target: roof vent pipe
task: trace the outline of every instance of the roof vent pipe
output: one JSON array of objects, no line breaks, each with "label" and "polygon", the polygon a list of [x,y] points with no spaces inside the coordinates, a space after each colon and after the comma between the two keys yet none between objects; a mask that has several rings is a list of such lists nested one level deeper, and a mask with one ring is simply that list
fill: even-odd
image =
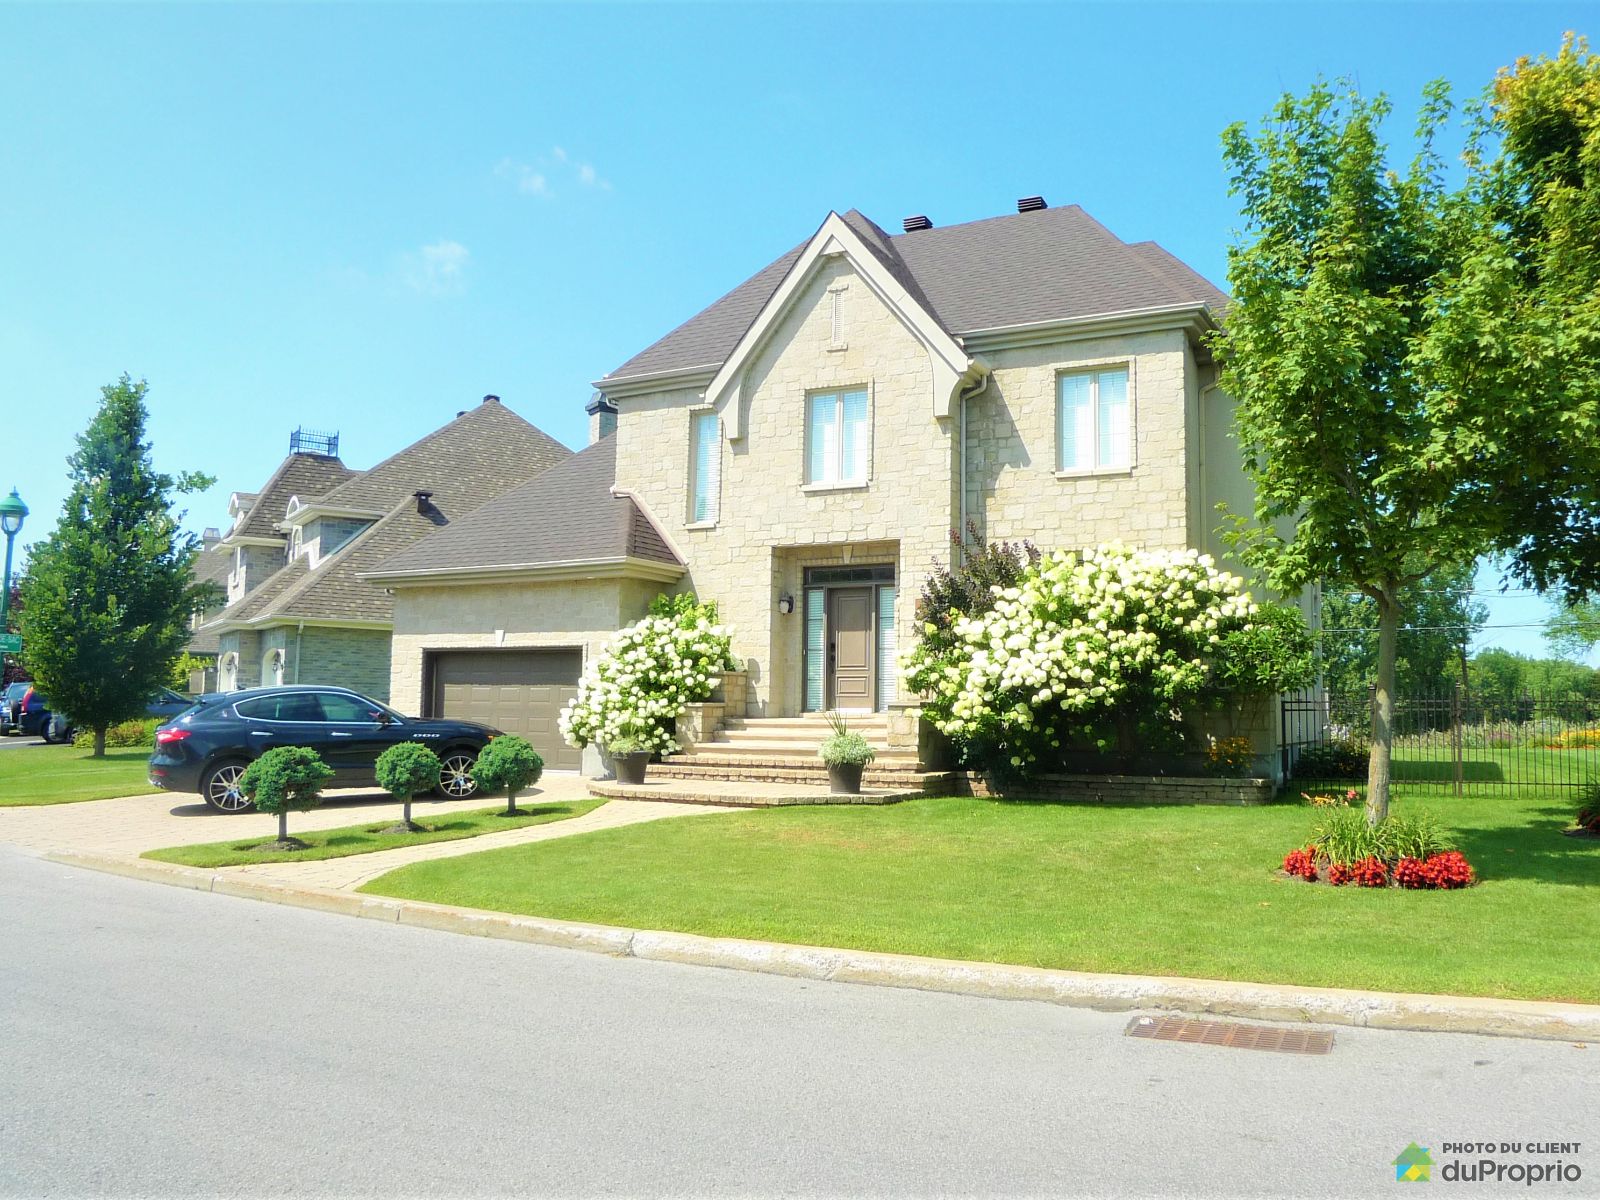
[{"label": "roof vent pipe", "polygon": [[486,394],[483,398],[483,403],[500,403],[500,396],[493,394]]},{"label": "roof vent pipe", "polygon": [[1024,213],[1042,210],[1048,207],[1043,197],[1037,195],[1020,198],[1017,202],[1017,213]]},{"label": "roof vent pipe", "polygon": [[932,222],[927,216],[918,214],[906,217],[903,221],[904,232],[909,232],[925,230],[932,228]]},{"label": "roof vent pipe", "polygon": [[420,514],[425,514],[431,509],[431,497],[433,493],[430,491],[419,490],[414,492],[414,496],[417,506],[416,511]]}]

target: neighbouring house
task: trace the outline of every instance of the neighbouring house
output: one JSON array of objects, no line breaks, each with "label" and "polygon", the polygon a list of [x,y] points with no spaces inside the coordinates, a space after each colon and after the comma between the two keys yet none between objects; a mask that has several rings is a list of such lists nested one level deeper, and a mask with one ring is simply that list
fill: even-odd
[{"label": "neighbouring house", "polygon": [[197,565],[197,578],[212,579],[224,562],[225,605],[205,613],[190,642],[191,651],[217,655],[217,685],[222,691],[281,683],[334,683],[388,700],[393,600],[387,591],[360,578],[362,572],[569,457],[573,453],[490,396],[446,425],[366,471],[351,470],[338,457],[337,435],[295,433],[286,459],[258,493],[234,493],[229,502],[233,525],[214,547],[205,548]]},{"label": "neighbouring house", "polygon": [[470,715],[538,731],[538,747],[556,764],[573,764],[550,719],[607,633],[642,614],[654,591],[689,590],[718,603],[746,672],[745,687],[723,715],[742,738],[765,719],[775,749],[806,713],[853,709],[891,751],[914,759],[924,747],[912,697],[899,688],[896,651],[915,637],[914,603],[932,567],[951,556],[950,530],[972,523],[988,539],[1030,539],[1045,549],[1117,540],[1148,547],[1199,547],[1226,558],[1216,505],[1247,511],[1251,494],[1231,432],[1232,408],[1204,343],[1228,303],[1225,294],[1154,242],[1125,243],[1076,206],[1052,208],[1030,196],[1015,214],[942,228],[915,216],[893,237],[859,212],[830,213],[813,236],[595,383],[589,450],[368,573],[396,593],[392,701],[427,713]]}]

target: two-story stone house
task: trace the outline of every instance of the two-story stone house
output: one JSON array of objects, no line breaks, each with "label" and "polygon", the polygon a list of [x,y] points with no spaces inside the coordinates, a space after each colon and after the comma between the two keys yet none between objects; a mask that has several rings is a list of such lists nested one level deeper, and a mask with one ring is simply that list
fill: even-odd
[{"label": "two-story stone house", "polygon": [[[392,701],[423,712],[473,711],[512,727],[531,704],[547,715],[571,692],[583,661],[660,590],[687,589],[718,602],[748,676],[747,716],[788,717],[834,708],[886,714],[891,741],[916,745],[897,676],[896,652],[916,636],[913,605],[932,566],[951,555],[951,531],[972,522],[986,539],[1029,539],[1045,549],[1117,540],[1152,547],[1197,546],[1221,555],[1215,505],[1248,506],[1249,491],[1230,432],[1231,409],[1203,343],[1228,300],[1222,292],[1153,242],[1126,244],[1077,207],[1050,208],[1030,197],[1016,214],[938,229],[919,216],[893,237],[858,212],[830,215],[809,239],[600,380],[591,410],[594,445],[570,464],[570,481],[557,469],[387,563],[368,577],[396,591]],[[561,529],[599,515],[606,536],[572,537]],[[541,749],[572,765],[541,716]]]}]

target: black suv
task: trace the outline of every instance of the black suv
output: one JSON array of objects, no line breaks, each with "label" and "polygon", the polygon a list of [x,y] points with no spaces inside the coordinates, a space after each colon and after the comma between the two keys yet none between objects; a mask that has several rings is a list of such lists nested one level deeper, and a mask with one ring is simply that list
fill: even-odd
[{"label": "black suv", "polygon": [[270,748],[305,745],[317,751],[335,773],[331,787],[374,786],[375,761],[387,747],[403,741],[427,745],[439,755],[444,768],[439,794],[449,799],[466,799],[478,789],[469,772],[480,750],[501,732],[479,723],[454,720],[428,720],[401,716],[385,705],[353,691],[333,687],[303,686],[263,688],[206,696],[157,731],[155,750],[149,761],[148,782],[166,790],[199,793],[211,808],[228,813],[248,811],[254,806],[239,792],[238,781],[249,763]]}]

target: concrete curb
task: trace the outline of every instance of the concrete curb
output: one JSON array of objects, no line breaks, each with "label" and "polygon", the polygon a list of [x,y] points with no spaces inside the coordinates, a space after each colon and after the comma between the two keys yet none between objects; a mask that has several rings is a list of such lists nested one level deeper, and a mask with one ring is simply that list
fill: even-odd
[{"label": "concrete curb", "polygon": [[822,981],[900,987],[996,999],[1029,1000],[1108,1011],[1152,1010],[1389,1029],[1463,1033],[1583,1042],[1600,1041],[1600,1006],[1425,994],[1391,993],[1184,978],[1101,974],[641,930],[539,918],[315,888],[287,886],[227,873],[117,856],[63,851],[44,855],[49,861],[173,886],[451,932],[627,957],[780,975]]}]

